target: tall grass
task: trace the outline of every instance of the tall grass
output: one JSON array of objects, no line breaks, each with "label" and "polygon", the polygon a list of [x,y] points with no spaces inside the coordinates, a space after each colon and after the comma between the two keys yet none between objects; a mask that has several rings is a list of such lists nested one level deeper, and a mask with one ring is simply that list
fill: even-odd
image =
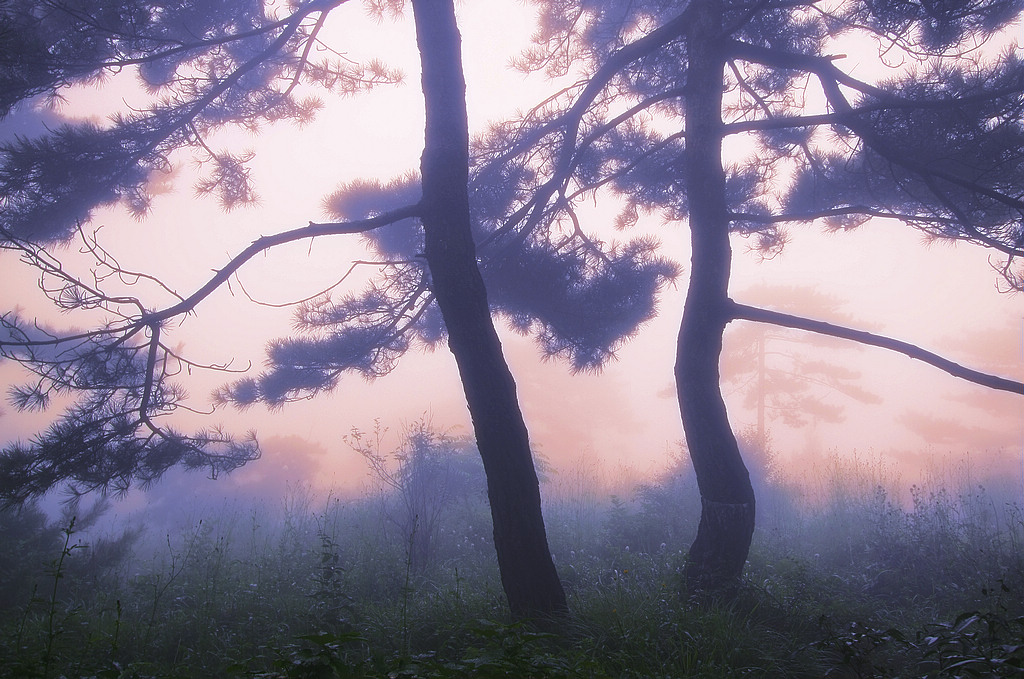
[{"label": "tall grass", "polygon": [[[506,617],[483,493],[454,494],[437,517],[428,558],[413,549],[417,535],[397,535],[397,526],[420,530],[419,524],[395,520],[403,499],[393,491],[351,501],[317,497],[300,486],[276,502],[230,503],[169,529],[145,534],[135,524],[105,540],[82,536],[68,517],[49,522],[34,508],[0,515],[0,534],[21,552],[0,555],[0,677],[42,677],[814,677],[1018,676],[1024,659],[1024,510],[1020,497],[989,490],[975,477],[915,486],[904,497],[875,466],[834,462],[819,481],[824,491],[811,498],[769,473],[757,475],[762,512],[743,592],[727,605],[690,601],[679,593],[686,549],[695,532],[698,504],[695,485],[683,461],[661,478],[629,489],[602,487],[594,469],[549,476],[546,512],[551,545],[573,613],[554,630],[514,624]],[[457,447],[451,455],[473,455]]]}]

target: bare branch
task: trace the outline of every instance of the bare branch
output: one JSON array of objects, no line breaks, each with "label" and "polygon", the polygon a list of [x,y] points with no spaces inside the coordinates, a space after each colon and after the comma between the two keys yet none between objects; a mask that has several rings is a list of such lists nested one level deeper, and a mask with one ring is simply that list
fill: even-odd
[{"label": "bare branch", "polygon": [[201,288],[181,302],[159,312],[148,315],[148,320],[160,322],[178,315],[189,312],[201,301],[226,282],[243,265],[258,254],[270,248],[304,239],[324,236],[363,233],[404,219],[419,216],[419,205],[411,205],[365,219],[348,222],[322,223],[310,222],[307,226],[259,238],[234,258]]},{"label": "bare branch", "polygon": [[52,336],[46,339],[0,339],[0,347],[18,347],[51,346],[103,336],[110,336],[137,331],[140,327],[161,324],[174,317],[191,312],[202,301],[230,279],[244,264],[257,255],[270,248],[304,239],[324,236],[363,233],[400,220],[417,216],[419,212],[419,205],[411,205],[365,219],[348,222],[324,223],[310,223],[306,226],[259,238],[234,258],[204,285],[188,297],[165,309],[149,313],[143,312],[138,318],[126,323],[70,335]]},{"label": "bare branch", "polygon": [[1024,395],[1024,383],[974,370],[960,365],[939,355],[907,342],[871,333],[784,313],[732,302],[727,311],[732,319],[741,319],[799,329],[853,341],[894,351],[929,364],[954,376],[989,388]]}]

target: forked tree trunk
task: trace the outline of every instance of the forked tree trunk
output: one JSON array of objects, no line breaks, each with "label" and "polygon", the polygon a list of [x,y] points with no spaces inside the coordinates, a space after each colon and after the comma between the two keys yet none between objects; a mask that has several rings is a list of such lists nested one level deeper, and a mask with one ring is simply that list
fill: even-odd
[{"label": "forked tree trunk", "polygon": [[731,320],[728,287],[731,263],[729,219],[722,162],[722,130],[721,115],[724,62],[715,43],[721,31],[721,0],[695,0],[698,5],[689,31],[686,124],[686,179],[691,237],[691,271],[677,347],[675,374],[684,431],[701,496],[702,510],[696,539],[690,548],[685,580],[690,592],[729,593],[737,585],[747,557],[755,522],[755,500],[749,476],[730,425],[720,387],[719,363],[725,326]]},{"label": "forked tree trunk", "polygon": [[425,232],[425,253],[432,277],[432,288],[447,327],[450,348],[458,365],[486,475],[500,575],[511,611],[515,617],[542,617],[566,612],[566,598],[550,554],[542,516],[540,491],[525,424],[517,399],[515,383],[507,365],[491,317],[471,235],[468,195],[468,128],[460,40],[452,0],[412,0],[422,67],[422,84],[426,108],[425,146],[421,161],[422,191],[421,214]]}]

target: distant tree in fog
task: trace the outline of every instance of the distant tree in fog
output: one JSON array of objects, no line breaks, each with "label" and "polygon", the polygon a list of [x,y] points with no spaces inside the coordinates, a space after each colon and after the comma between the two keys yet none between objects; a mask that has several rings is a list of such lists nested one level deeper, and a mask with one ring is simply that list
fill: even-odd
[{"label": "distant tree in fog", "polygon": [[12,610],[27,603],[33,595],[32,577],[46,565],[60,549],[60,525],[55,524],[35,503],[31,502],[22,507],[0,509],[0,539],[6,547],[0,551],[0,609]]},{"label": "distant tree in fog", "polygon": [[[829,349],[858,348],[855,344],[843,343],[828,337],[802,333],[756,324],[746,324],[730,332],[723,357],[722,380],[744,394],[743,404],[755,412],[755,427],[750,444],[763,448],[767,446],[769,420],[777,420],[794,429],[818,422],[838,422],[844,419],[843,399],[876,404],[880,397],[859,387],[860,372],[840,363],[821,358],[822,352]],[[743,296],[763,304],[773,302],[799,309],[806,314],[836,316],[836,301],[810,288],[781,286],[767,286],[744,291]]]},{"label": "distant tree in fog", "polygon": [[382,449],[385,430],[377,420],[373,431],[365,432],[354,428],[345,438],[346,443],[368,462],[373,480],[381,486],[384,514],[398,532],[398,540],[406,548],[408,562],[413,572],[421,574],[432,564],[439,529],[445,516],[457,503],[485,491],[484,476],[478,462],[474,465],[468,454],[479,455],[466,443],[433,428],[427,420],[421,420],[402,430],[400,447],[387,453]]}]

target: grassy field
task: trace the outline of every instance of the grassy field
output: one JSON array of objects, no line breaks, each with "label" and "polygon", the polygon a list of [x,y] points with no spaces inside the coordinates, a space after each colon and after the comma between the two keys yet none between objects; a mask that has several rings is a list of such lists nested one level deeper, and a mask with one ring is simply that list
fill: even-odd
[{"label": "grassy field", "polygon": [[195,508],[184,523],[165,529],[146,516],[104,538],[93,537],[88,516],[53,521],[34,508],[0,514],[0,677],[408,677],[1024,677],[1024,514],[1019,485],[991,491],[975,483],[913,488],[900,500],[868,470],[846,462],[827,471],[813,500],[803,499],[784,483],[759,478],[759,525],[740,597],[727,603],[689,600],[680,594],[680,574],[698,513],[696,490],[685,468],[616,498],[583,480],[549,479],[546,513],[552,549],[569,597],[572,615],[551,625],[527,626],[509,621],[498,582],[484,493],[472,452],[432,442],[399,462],[379,493],[354,501],[316,499],[301,490],[279,500]]}]

